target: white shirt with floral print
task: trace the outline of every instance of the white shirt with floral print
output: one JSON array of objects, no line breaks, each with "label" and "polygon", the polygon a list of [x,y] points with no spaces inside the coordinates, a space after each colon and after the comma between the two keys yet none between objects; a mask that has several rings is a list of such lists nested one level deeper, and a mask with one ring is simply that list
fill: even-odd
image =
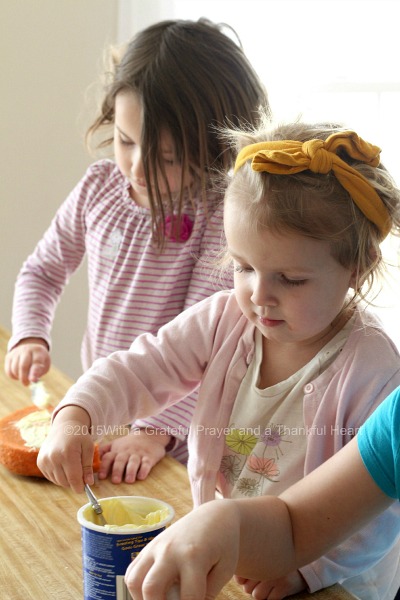
[{"label": "white shirt with floral print", "polygon": [[286,380],[262,390],[257,386],[262,358],[262,339],[260,331],[256,331],[255,352],[252,362],[242,382],[233,408],[230,425],[225,436],[225,449],[219,472],[217,486],[223,496],[232,498],[266,495],[278,495],[303,476],[308,435],[325,435],[324,426],[315,431],[307,431],[304,423],[303,412],[304,387],[318,376],[333,362],[344,346],[353,325],[353,319],[350,319],[342,330],[307,364]]}]

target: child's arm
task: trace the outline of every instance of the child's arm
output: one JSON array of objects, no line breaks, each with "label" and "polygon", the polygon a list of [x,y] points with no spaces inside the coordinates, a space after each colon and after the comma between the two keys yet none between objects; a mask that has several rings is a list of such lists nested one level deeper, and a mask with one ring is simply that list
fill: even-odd
[{"label": "child's arm", "polygon": [[[51,344],[50,335],[56,308],[64,289],[72,275],[82,262],[86,250],[85,243],[85,212],[87,208],[87,192],[88,188],[87,175],[79,183],[59,208],[50,225],[32,253],[25,261],[17,277],[13,299],[12,316],[12,336],[7,347],[11,351],[28,339],[36,339],[50,348]],[[22,377],[26,377],[26,373],[22,372]]]},{"label": "child's arm", "polygon": [[[347,525],[357,514],[356,527],[357,531],[361,526],[361,512],[358,505],[359,495],[355,496],[355,505],[350,504],[352,498],[345,498],[347,492],[342,490],[342,497],[335,495],[335,480],[340,477],[338,471],[342,468],[339,462],[334,462],[335,470],[327,471],[322,469],[320,475],[318,470],[296,487],[295,506],[299,511],[300,517],[297,524],[293,513],[294,532],[298,532],[299,544],[304,541],[305,547],[303,551],[300,547],[300,555],[303,557],[309,543],[312,550],[312,562],[305,559],[301,560],[302,568],[278,579],[270,580],[239,580],[247,593],[252,593],[255,598],[268,598],[268,592],[273,588],[275,596],[280,598],[307,588],[308,584],[303,579],[303,586],[299,587],[303,574],[311,575],[311,591],[333,584],[341,577],[345,579],[349,573],[357,574],[357,564],[371,565],[371,556],[385,555],[398,534],[399,519],[398,506],[394,505],[374,518],[367,516],[365,527],[354,536]],[[371,479],[364,467],[354,440],[349,451],[354,457],[354,476],[350,473],[349,480],[340,482],[344,490],[349,489],[351,494],[352,485],[359,485],[362,492],[363,480],[356,477],[363,473],[368,487]],[[333,535],[337,536],[334,548],[321,547],[319,556],[314,556],[317,542],[323,543]],[[309,500],[314,478],[316,476],[315,504]],[[305,499],[306,507],[300,504],[300,493],[303,484]],[[339,539],[341,523],[345,529],[343,539]],[[321,499],[321,515],[326,521],[318,520]],[[280,495],[285,499],[289,490]],[[376,489],[380,497],[379,489],[373,484],[372,489]],[[325,477],[326,483],[318,478]],[[329,517],[328,509],[333,511]],[[286,501],[290,509],[290,500]],[[309,516],[309,522],[303,515]],[[314,523],[314,515],[318,516]]]},{"label": "child's arm", "polygon": [[36,382],[49,371],[51,364],[50,354],[47,343],[42,338],[27,338],[22,340],[7,353],[5,359],[5,371],[8,376],[13,379],[19,380],[25,385]]},{"label": "child's arm", "polygon": [[128,587],[138,599],[159,600],[164,597],[165,590],[177,579],[181,581],[182,593],[199,600],[203,598],[206,589],[212,598],[235,572],[242,577],[258,580],[274,579],[283,576],[319,556],[346,538],[394,502],[377,487],[365,468],[357,448],[357,441],[353,440],[332,458],[305,478],[287,490],[278,498],[267,496],[241,500],[218,500],[206,503],[179,521],[153,540],[140,554],[127,570],[126,579]]},{"label": "child's arm", "polygon": [[293,486],[281,494],[281,498],[287,505],[292,522],[297,565],[301,566],[317,558],[347,538],[392,504],[394,499],[387,496],[376,484],[366,469],[358,449],[356,437],[329,460]]},{"label": "child's arm", "polygon": [[58,485],[69,486],[76,492],[81,493],[84,489],[84,482],[90,485],[94,483],[92,463],[93,464],[94,445],[90,430],[91,426],[90,416],[84,408],[71,405],[60,409],[55,417],[49,434],[42,446],[39,453],[37,463],[44,476]]}]

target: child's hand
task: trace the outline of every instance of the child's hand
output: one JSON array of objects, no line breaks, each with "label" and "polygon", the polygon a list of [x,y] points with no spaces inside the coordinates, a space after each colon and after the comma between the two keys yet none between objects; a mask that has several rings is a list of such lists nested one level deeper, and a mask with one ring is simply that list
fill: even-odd
[{"label": "child's hand", "polygon": [[180,597],[195,600],[213,599],[232,576],[238,562],[240,535],[240,514],[234,501],[224,500],[216,500],[204,504],[175,523],[153,539],[140,553],[129,566],[125,575],[125,582],[134,600],[163,600],[168,589],[179,579],[180,585]]},{"label": "child's hand", "polygon": [[94,444],[90,432],[91,421],[88,413],[84,409],[74,405],[70,405],[61,409],[55,417],[48,436],[42,446],[39,453],[37,463],[44,476],[55,484],[66,487],[70,486],[74,491],[80,493],[84,491],[84,482],[90,485],[94,484],[93,467]]},{"label": "child's hand", "polygon": [[152,468],[167,454],[165,449],[171,439],[170,435],[159,433],[156,429],[147,431],[142,429],[140,430],[135,430],[123,437],[116,439],[109,443],[101,445],[99,449],[101,460],[100,469],[98,473],[99,479],[104,479],[111,474],[111,481],[116,484],[121,483],[122,479],[127,483],[133,483],[136,479],[143,480],[148,476]]},{"label": "child's hand", "polygon": [[50,369],[51,361],[50,356],[46,342],[40,338],[26,338],[11,350],[7,354],[5,358],[5,371],[8,376],[13,379],[19,380],[25,385],[36,382]]},{"label": "child's hand", "polygon": [[287,597],[305,590],[307,589],[307,584],[299,571],[294,571],[287,576],[276,580],[264,581],[257,581],[236,577],[235,578],[238,583],[243,586],[243,590],[257,600],[281,600]]}]

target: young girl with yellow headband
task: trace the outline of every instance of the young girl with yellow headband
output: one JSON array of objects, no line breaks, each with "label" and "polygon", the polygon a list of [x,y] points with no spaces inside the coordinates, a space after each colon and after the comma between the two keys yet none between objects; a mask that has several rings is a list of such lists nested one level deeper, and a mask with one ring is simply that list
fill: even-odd
[{"label": "young girl with yellow headband", "polygon": [[[376,407],[400,384],[400,354],[366,304],[373,281],[383,268],[380,244],[389,232],[400,230],[400,192],[380,161],[380,149],[338,126],[294,124],[272,128],[265,124],[257,131],[228,131],[228,140],[239,149],[235,171],[226,191],[224,210],[226,256],[234,268],[234,290],[220,292],[182,313],[153,336],[146,334],[136,339],[129,350],[99,361],[73,386],[56,410],[51,432],[39,455],[39,467],[50,480],[81,493],[84,482],[93,483],[91,464],[94,441],[104,425],[123,423],[155,413],[175,403],[200,385],[198,399],[189,435],[189,472],[195,506],[213,499],[218,491],[224,498],[245,498],[264,495],[278,495],[345,446]],[[307,588],[312,592],[338,582],[362,600],[392,600],[399,586],[400,520],[395,506],[391,506],[361,531],[323,557],[275,581],[238,580],[256,598],[280,599]],[[70,423],[81,425],[81,435],[67,435]]]}]

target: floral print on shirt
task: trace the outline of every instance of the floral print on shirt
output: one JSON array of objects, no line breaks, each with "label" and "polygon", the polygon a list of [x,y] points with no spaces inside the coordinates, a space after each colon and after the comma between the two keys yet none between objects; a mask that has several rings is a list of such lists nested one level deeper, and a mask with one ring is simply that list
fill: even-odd
[{"label": "floral print on shirt", "polygon": [[285,438],[285,430],[282,426],[271,423],[264,430],[257,428],[252,430],[235,428],[233,423],[229,428],[229,432],[225,437],[225,451],[221,462],[220,471],[226,482],[243,496],[255,496],[262,495],[264,484],[279,482],[280,470],[278,464],[279,458],[284,455],[284,444],[292,442]]}]

